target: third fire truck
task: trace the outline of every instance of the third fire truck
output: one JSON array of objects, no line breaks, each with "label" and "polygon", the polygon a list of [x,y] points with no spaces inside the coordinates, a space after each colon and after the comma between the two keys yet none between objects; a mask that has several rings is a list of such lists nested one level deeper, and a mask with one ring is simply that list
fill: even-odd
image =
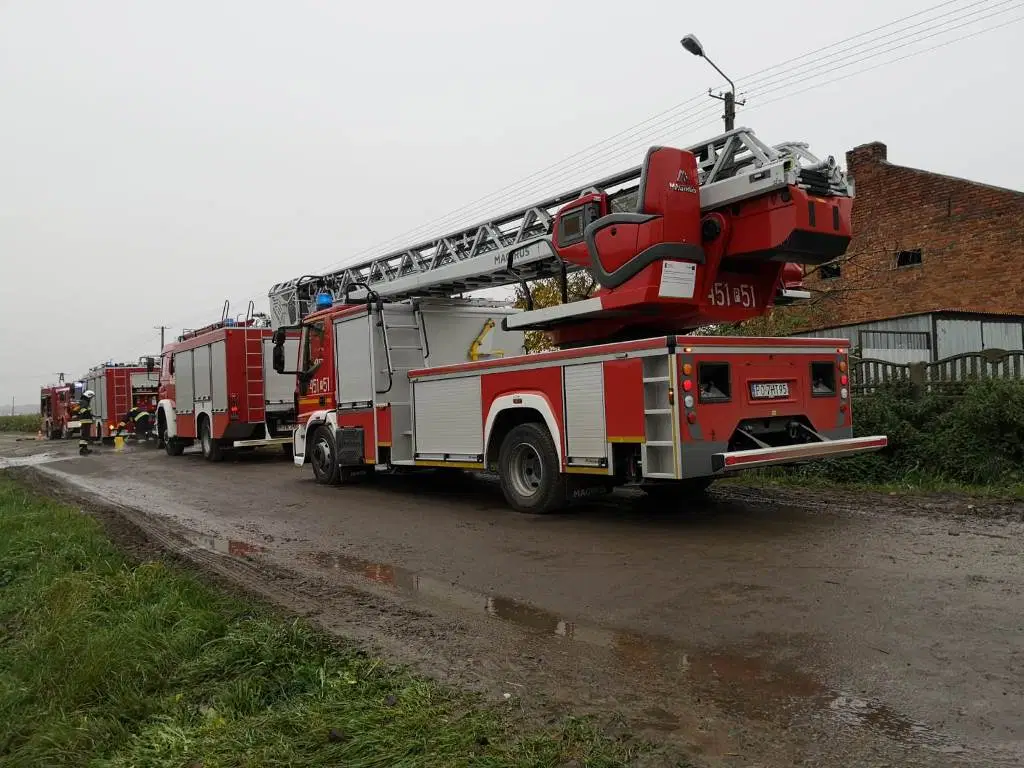
[{"label": "third fire truck", "polygon": [[[155,411],[158,385],[158,377],[152,357],[141,361],[125,362],[107,362],[95,366],[81,377],[82,389],[94,391],[91,407],[94,423],[93,436],[109,442],[118,431],[120,423],[126,416],[131,408],[136,405]],[[79,423],[71,422],[77,428]],[[81,394],[79,390],[74,399]]]},{"label": "third fire truck", "polygon": [[[294,377],[276,373],[271,366],[271,329],[266,317],[255,312],[251,301],[245,318],[229,318],[229,304],[225,302],[221,320],[199,329],[186,331],[175,341],[166,345],[161,356],[159,399],[156,424],[160,440],[169,455],[177,456],[198,440],[204,457],[212,461],[222,460],[225,450],[277,445],[291,449],[291,433],[295,422]],[[297,333],[286,342],[292,352],[298,349]]]},{"label": "third fire truck", "polygon": [[[295,329],[302,333],[296,373],[298,420],[293,437],[295,464],[311,464],[317,482],[333,485],[357,473],[435,467],[497,471],[508,504],[519,511],[539,513],[556,509],[573,496],[626,483],[640,484],[647,492],[675,496],[704,489],[716,478],[739,470],[870,452],[887,446],[886,436],[854,437],[848,382],[848,341],[814,338],[750,338],[692,335],[701,326],[745,320],[770,311],[779,293],[799,290],[791,264],[819,265],[844,254],[850,239],[852,187],[832,158],[820,162],[802,143],[770,146],[742,127],[687,149],[652,146],[639,166],[458,231],[322,276],[297,278],[270,289],[271,312],[275,325],[275,368],[281,372],[294,357],[284,348]],[[463,293],[550,277],[562,282],[563,304],[519,310],[501,303],[459,298]],[[588,298],[566,302],[565,275],[579,269],[589,270],[598,290]],[[559,348],[547,353],[523,354],[526,330],[545,331]]]}]

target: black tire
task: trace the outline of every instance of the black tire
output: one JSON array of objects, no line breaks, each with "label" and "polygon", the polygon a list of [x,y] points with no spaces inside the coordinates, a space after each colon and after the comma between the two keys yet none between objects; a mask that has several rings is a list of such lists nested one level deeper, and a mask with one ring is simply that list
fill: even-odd
[{"label": "black tire", "polygon": [[212,431],[210,419],[203,418],[200,425],[200,433],[199,435],[203,457],[207,460],[213,462],[221,461],[224,457],[220,442],[212,436]]},{"label": "black tire", "polygon": [[175,457],[182,455],[186,446],[183,442],[176,438],[168,437],[166,433],[166,427],[163,426],[162,437],[164,448],[168,456]]},{"label": "black tire", "polygon": [[336,460],[337,454],[336,444],[333,432],[329,427],[317,427],[311,434],[307,443],[306,450],[309,455],[316,482],[322,485],[338,485],[342,480],[343,474]]},{"label": "black tire", "polygon": [[500,448],[498,465],[501,488],[508,504],[518,512],[533,514],[547,514],[562,508],[566,502],[566,486],[555,446],[545,426],[534,423],[526,423],[513,428],[503,440]]}]

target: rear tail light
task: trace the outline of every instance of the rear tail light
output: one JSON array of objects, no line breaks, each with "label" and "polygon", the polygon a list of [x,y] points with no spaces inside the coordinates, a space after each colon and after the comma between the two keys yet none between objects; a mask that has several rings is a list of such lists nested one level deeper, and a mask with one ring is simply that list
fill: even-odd
[{"label": "rear tail light", "polygon": [[229,411],[232,416],[237,416],[239,412],[238,402],[238,398],[237,394],[231,394],[230,398],[231,400]]}]

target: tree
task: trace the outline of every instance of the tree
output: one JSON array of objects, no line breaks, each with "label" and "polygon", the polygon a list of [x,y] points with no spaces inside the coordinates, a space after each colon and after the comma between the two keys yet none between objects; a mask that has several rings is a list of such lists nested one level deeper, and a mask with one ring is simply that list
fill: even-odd
[{"label": "tree", "polygon": [[794,335],[807,328],[821,325],[823,320],[823,307],[815,297],[807,301],[788,306],[774,308],[766,314],[735,323],[703,326],[693,332],[698,335],[767,337]]},{"label": "tree", "polygon": [[[525,288],[521,285],[517,286],[515,306],[522,309],[529,309],[530,303],[526,292],[528,288],[533,308],[538,309],[562,304],[560,277],[535,280]],[[587,271],[577,271],[567,275],[567,297],[569,302],[591,297],[596,286],[595,282]],[[526,331],[524,344],[528,353],[550,350],[554,347],[548,334],[543,331]]]}]

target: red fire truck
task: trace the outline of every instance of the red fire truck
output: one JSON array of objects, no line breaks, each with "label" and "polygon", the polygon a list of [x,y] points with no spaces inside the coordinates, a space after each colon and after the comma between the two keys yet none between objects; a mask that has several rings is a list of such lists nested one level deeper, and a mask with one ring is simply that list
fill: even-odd
[{"label": "red fire truck", "polygon": [[[187,331],[163,349],[161,360],[157,428],[161,443],[171,457],[181,455],[186,447],[199,440],[204,458],[213,461],[222,460],[225,449],[280,445],[290,452],[295,416],[294,376],[277,374],[272,367],[272,330],[265,315],[257,314],[251,302],[245,318],[230,319],[226,302],[220,321],[196,330]],[[298,336],[297,332],[286,342],[297,355]]]},{"label": "red fire truck", "polygon": [[[112,440],[118,430],[118,426],[132,407],[136,405],[155,411],[158,383],[158,378],[153,357],[142,361],[102,363],[92,368],[80,379],[83,390],[91,390],[95,393],[91,405],[95,428],[93,432],[94,436],[106,440]],[[74,396],[76,400],[82,390],[78,390]],[[77,422],[71,422],[77,427]]]},{"label": "red fire truck", "polygon": [[71,421],[70,407],[74,393],[71,385],[64,383],[63,376],[58,384],[42,387],[40,397],[41,432],[48,439],[66,439],[73,435],[69,425]]},{"label": "red fire truck", "polygon": [[[786,264],[822,264],[843,254],[849,244],[852,189],[832,158],[820,162],[801,144],[767,145],[742,127],[688,149],[651,147],[642,165],[460,231],[316,278],[304,277],[276,285],[270,291],[272,317],[281,326],[275,333],[275,368],[284,371],[288,332],[301,329],[294,463],[311,464],[317,482],[334,484],[362,471],[439,467],[496,471],[508,504],[519,511],[541,513],[555,509],[574,496],[633,482],[653,494],[679,495],[705,489],[714,479],[744,469],[859,454],[886,447],[886,436],[853,437],[846,340],[788,338],[742,338],[689,335],[702,326],[753,318],[771,310],[779,293],[798,290],[798,276]],[[520,311],[497,303],[452,298],[465,292],[552,276],[561,280],[564,304]],[[574,269],[588,269],[599,288],[588,298],[566,303],[565,274]],[[545,330],[559,348],[542,354],[523,354],[524,331]]]}]

